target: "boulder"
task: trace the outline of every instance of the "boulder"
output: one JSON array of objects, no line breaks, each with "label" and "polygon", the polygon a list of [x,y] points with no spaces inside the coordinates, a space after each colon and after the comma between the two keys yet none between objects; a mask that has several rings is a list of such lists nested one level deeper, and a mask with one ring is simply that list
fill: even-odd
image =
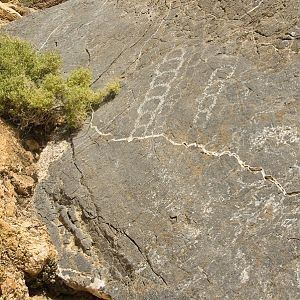
[{"label": "boulder", "polygon": [[66,73],[79,66],[89,67],[95,72],[94,88],[100,88],[115,78],[122,78],[122,91],[114,100],[101,106],[66,146],[56,145],[63,151],[53,159],[35,191],[35,205],[49,231],[60,256],[60,276],[71,285],[108,299],[299,299],[300,287],[300,238],[299,234],[300,160],[299,114],[300,106],[299,4],[297,0],[236,1],[224,0],[196,1],[72,0],[17,21],[7,27],[6,32],[32,41],[40,51],[55,49],[62,53]]}]

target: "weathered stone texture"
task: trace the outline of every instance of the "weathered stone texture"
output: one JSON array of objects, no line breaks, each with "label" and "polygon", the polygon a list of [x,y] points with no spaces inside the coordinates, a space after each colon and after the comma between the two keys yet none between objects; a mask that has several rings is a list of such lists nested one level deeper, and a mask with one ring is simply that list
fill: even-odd
[{"label": "weathered stone texture", "polygon": [[100,87],[115,77],[123,77],[123,88],[117,98],[101,107],[74,138],[62,158],[50,166],[48,178],[39,183],[36,193],[36,206],[48,227],[61,256],[61,269],[75,278],[80,277],[78,285],[87,286],[96,280],[90,290],[100,290],[116,299],[298,299],[300,294],[299,228],[300,172],[299,104],[300,100],[300,44],[299,1],[249,1],[128,1],[73,0],[17,22],[8,28],[7,32],[31,39],[40,50],[59,49],[65,61],[65,72],[79,66],[89,66],[94,70],[95,78],[94,87]]}]

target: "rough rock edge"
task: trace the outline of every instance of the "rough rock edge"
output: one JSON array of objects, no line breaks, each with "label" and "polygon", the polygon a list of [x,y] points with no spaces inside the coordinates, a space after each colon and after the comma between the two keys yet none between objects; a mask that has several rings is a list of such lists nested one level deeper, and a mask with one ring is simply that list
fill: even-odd
[{"label": "rough rock edge", "polygon": [[[58,272],[57,274],[60,279],[69,287],[77,291],[87,292],[95,296],[100,299],[107,300],[111,300],[112,298],[107,294],[102,291],[102,290],[105,285],[104,281],[99,279],[100,278],[92,278],[88,276],[84,276],[79,272],[70,269],[70,270],[59,268],[58,267]],[[84,283],[87,279],[90,283],[91,284],[85,285]],[[64,274],[64,272],[68,272],[70,274]]]},{"label": "rough rock edge", "polygon": [[36,11],[36,9],[27,7],[20,3],[20,2],[16,0],[14,1],[4,2],[0,1],[0,26],[2,26],[10,22],[21,18],[24,16]]},{"label": "rough rock edge", "polygon": [[30,299],[28,289],[25,283],[25,276],[32,278],[37,277],[49,264],[57,261],[57,252],[51,241],[50,237],[46,228],[38,219],[36,213],[31,204],[31,197],[35,184],[34,176],[36,171],[33,157],[30,152],[26,151],[22,146],[16,131],[0,120],[0,137],[1,141],[0,154],[0,174],[1,178],[0,193],[0,299],[6,300],[10,299],[19,300]]},{"label": "rough rock edge", "polygon": [[[36,173],[39,182],[48,178],[48,171],[51,164],[59,159],[72,146],[66,141],[56,142],[49,142],[40,155],[37,163],[35,165],[33,157],[30,152],[26,151],[21,144],[21,141],[14,130],[0,119],[0,135],[2,143],[2,147],[0,147],[0,174],[3,179],[1,179],[0,194],[0,236],[1,240],[0,247],[0,300],[14,300],[35,299],[35,297],[29,297],[28,287],[26,286],[25,277],[34,278],[38,277],[49,265],[58,263],[58,255],[49,235],[46,226],[42,224],[34,208],[32,194],[34,192],[35,180],[32,179],[28,184],[31,187],[30,194],[19,194],[18,186],[26,185],[26,182],[21,181],[24,175],[26,179],[32,177],[22,174],[34,165],[34,173],[29,174],[34,177]],[[57,270],[53,269],[54,273],[48,275],[54,277],[75,292],[84,292],[101,299],[109,300],[112,298],[101,290],[105,284],[100,278],[92,278],[79,273],[75,274],[73,270],[57,268]],[[26,206],[18,205],[18,202],[25,198],[26,200]],[[3,174],[9,174],[9,177],[3,177]],[[8,152],[6,154],[2,153],[4,149]],[[12,182],[17,178],[20,182]],[[13,156],[12,160],[6,159]]]},{"label": "rough rock edge", "polygon": [[40,181],[44,180],[48,178],[48,171],[51,163],[58,160],[65,152],[68,148],[70,144],[66,141],[62,141],[58,143],[53,142],[49,142],[45,148],[43,150],[40,155],[39,159],[37,163],[37,173],[39,181]]},{"label": "rough rock edge", "polygon": [[[105,282],[97,277],[92,277],[74,270],[62,268],[58,265],[56,276],[68,287],[75,291],[88,293],[98,298],[106,300],[112,300],[111,296],[110,296],[102,290],[105,286]],[[59,142],[49,142],[40,154],[39,160],[37,163],[37,169],[38,181],[41,182],[49,177],[49,169],[52,163],[60,159],[66,152],[72,148],[72,142],[70,143],[64,140]]]}]

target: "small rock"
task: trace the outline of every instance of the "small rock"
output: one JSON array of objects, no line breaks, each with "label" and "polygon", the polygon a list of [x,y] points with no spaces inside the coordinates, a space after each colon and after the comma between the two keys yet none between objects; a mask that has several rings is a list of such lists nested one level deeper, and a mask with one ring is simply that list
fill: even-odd
[{"label": "small rock", "polygon": [[39,143],[36,140],[32,139],[29,139],[25,140],[24,144],[26,149],[32,152],[39,152],[41,147]]}]

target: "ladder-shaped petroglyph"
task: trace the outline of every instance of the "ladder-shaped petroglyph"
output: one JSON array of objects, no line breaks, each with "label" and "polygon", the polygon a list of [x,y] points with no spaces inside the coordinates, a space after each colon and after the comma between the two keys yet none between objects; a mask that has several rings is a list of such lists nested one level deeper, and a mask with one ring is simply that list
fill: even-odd
[{"label": "ladder-shaped petroglyph", "polygon": [[170,93],[171,87],[172,89],[172,84],[178,76],[179,72],[181,68],[184,63],[185,50],[181,48],[177,48],[168,53],[163,59],[162,62],[158,64],[154,72],[154,75],[150,83],[150,87],[146,93],[144,100],[141,104],[137,110],[138,116],[135,122],[134,127],[130,135],[132,137],[135,135],[144,135],[148,132],[153,132],[155,124],[155,120],[158,114],[160,114],[165,104],[166,100]]},{"label": "ladder-shaped petroglyph", "polygon": [[[180,75],[176,78],[176,84],[173,85],[172,92],[169,96],[162,109],[158,113],[155,120],[155,132],[161,132],[165,131],[166,124],[169,118],[172,114],[174,110],[175,105],[181,100],[183,100],[183,95],[185,87],[180,84],[185,82],[186,78],[190,78],[191,70],[196,74],[198,69],[201,68],[200,64],[206,62],[202,58],[203,52],[207,47],[203,46],[204,50],[199,53],[199,47],[192,48],[188,51],[185,56],[185,62],[180,71]],[[154,134],[154,131],[150,132]]]},{"label": "ladder-shaped petroglyph", "polygon": [[197,110],[193,120],[194,125],[201,119],[205,125],[209,120],[211,118],[212,112],[217,103],[218,98],[221,93],[226,85],[226,81],[230,79],[233,75],[236,69],[236,64],[234,65],[225,65],[216,69],[213,71],[203,92],[196,100],[198,104]]}]

